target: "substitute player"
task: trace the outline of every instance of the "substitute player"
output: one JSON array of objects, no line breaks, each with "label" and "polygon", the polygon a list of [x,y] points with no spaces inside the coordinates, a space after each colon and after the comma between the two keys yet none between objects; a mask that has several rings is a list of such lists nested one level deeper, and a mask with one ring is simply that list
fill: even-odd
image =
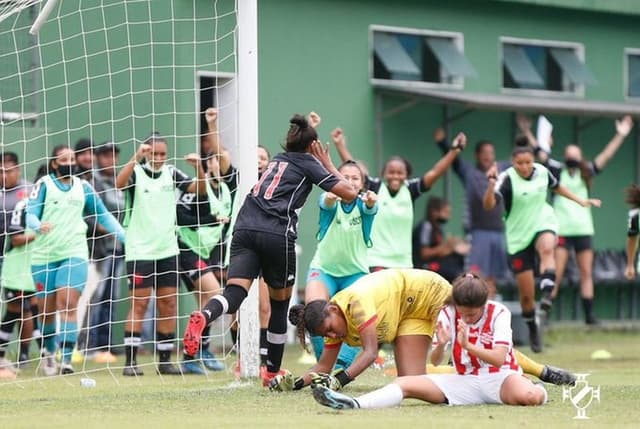
[{"label": "substitute player", "polygon": [[[336,195],[329,192],[323,193],[319,198],[320,213],[319,218],[318,245],[308,271],[305,292],[305,303],[319,299],[328,300],[338,292],[347,288],[368,273],[367,249],[371,247],[371,232],[378,207],[376,202],[377,197],[374,192],[365,190],[364,173],[354,161],[348,161],[339,167],[340,172],[360,193],[359,198],[351,202],[340,201]],[[347,368],[361,349],[343,344],[336,363],[336,368]],[[325,343],[322,336],[312,336],[311,341],[316,358],[320,358]]]},{"label": "substitute player", "polygon": [[[4,357],[15,323],[32,318],[34,324],[37,314],[32,314],[32,302],[35,298],[35,287],[31,273],[31,260],[30,251],[36,234],[31,231],[27,232],[25,219],[27,200],[17,201],[12,215],[6,227],[7,233],[3,255],[3,260],[0,278],[7,310],[0,324],[0,370],[5,369],[15,373],[13,365]],[[26,343],[26,350],[21,350],[21,360],[28,361],[28,349],[29,343]]]},{"label": "substitute player", "polygon": [[123,166],[116,179],[116,186],[126,192],[126,210],[125,219],[127,243],[125,247],[125,257],[130,293],[130,308],[125,326],[124,338],[126,359],[123,376],[141,376],[144,372],[137,366],[137,354],[141,341],[142,322],[155,287],[158,313],[156,327],[156,347],[159,357],[157,369],[158,374],[178,375],[182,372],[170,362],[175,338],[177,290],[178,284],[178,257],[179,251],[176,234],[176,188],[189,193],[206,194],[205,176],[199,155],[190,153],[184,159],[196,169],[197,179],[193,179],[173,166],[167,164],[167,140],[154,132],[136,151],[132,158]]},{"label": "substitute player", "polygon": [[355,398],[336,392],[321,384],[313,385],[313,396],[320,404],[337,409],[370,408],[383,408],[398,406],[404,398],[413,398],[436,404],[463,405],[485,404],[540,405],[546,402],[547,394],[542,385],[535,385],[523,376],[514,356],[512,347],[511,314],[505,306],[497,302],[488,301],[488,288],[485,282],[474,274],[465,274],[454,281],[452,293],[453,304],[446,308],[447,323],[438,323],[437,334],[441,340],[451,340],[454,345],[452,355],[457,374],[440,374],[400,377],[395,382],[377,390]]},{"label": "substitute player", "polygon": [[[536,316],[534,267],[538,255],[541,278],[539,286],[542,293],[541,308],[548,311],[551,305],[551,296],[555,283],[555,262],[554,253],[558,223],[552,208],[547,202],[548,189],[563,197],[569,199],[583,207],[600,206],[600,200],[580,197],[558,183],[557,179],[542,165],[534,162],[534,152],[530,146],[517,145],[512,152],[512,166],[498,176],[498,169],[496,163],[487,171],[488,185],[483,200],[484,209],[493,209],[501,200],[504,206],[507,247],[511,268],[514,273],[519,292],[523,319],[527,322],[531,349],[537,353],[542,351],[542,344]],[[516,144],[522,143],[517,139]]]},{"label": "substitute player", "polygon": [[50,173],[40,178],[34,185],[27,208],[26,220],[28,229],[36,232],[38,236],[33,246],[31,271],[37,288],[40,311],[42,315],[42,334],[44,346],[44,370],[47,375],[54,375],[57,371],[54,357],[56,350],[56,312],[60,313],[60,347],[62,351],[62,364],[59,371],[64,375],[75,372],[70,361],[77,338],[77,307],[79,298],[87,280],[88,266],[88,248],[86,238],[87,225],[84,220],[84,215],[95,215],[98,223],[124,243],[124,231],[116,219],[106,208],[89,183],[73,175],[73,171],[76,163],[74,151],[64,144],[54,147],[48,170]]},{"label": "substitute player", "polygon": [[[297,390],[312,382],[323,384],[337,390],[351,382],[372,364],[378,355],[379,344],[392,342],[399,376],[425,374],[425,364],[430,347],[440,309],[450,300],[451,286],[443,277],[431,271],[412,269],[386,269],[364,276],[348,288],[338,293],[330,301],[316,300],[303,305],[293,306],[290,311],[290,321],[297,326],[299,339],[303,343],[306,329],[310,335],[320,335],[326,337],[324,350],[317,364],[301,377],[295,379],[289,374],[276,377],[271,385],[272,390]],[[342,343],[362,347],[362,351],[348,368],[336,370],[332,375],[327,374],[334,366]]]}]

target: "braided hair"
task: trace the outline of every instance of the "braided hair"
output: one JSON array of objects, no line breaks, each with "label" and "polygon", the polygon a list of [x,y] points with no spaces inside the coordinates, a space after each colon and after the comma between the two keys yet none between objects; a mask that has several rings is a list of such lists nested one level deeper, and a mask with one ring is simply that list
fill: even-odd
[{"label": "braided hair", "polygon": [[290,307],[288,317],[290,323],[296,326],[296,334],[301,345],[306,351],[306,344],[305,331],[309,332],[310,335],[318,335],[317,330],[322,324],[324,320],[328,315],[328,301],[324,300],[314,300],[305,305],[299,304]]}]

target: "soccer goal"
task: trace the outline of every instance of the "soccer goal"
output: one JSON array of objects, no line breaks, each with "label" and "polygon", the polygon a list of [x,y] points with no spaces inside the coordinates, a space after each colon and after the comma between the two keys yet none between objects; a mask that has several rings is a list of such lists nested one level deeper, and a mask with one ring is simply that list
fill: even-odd
[{"label": "soccer goal", "polygon": [[[186,154],[203,152],[209,126],[204,112],[211,107],[217,108],[216,140],[230,156],[239,178],[233,206],[237,209],[256,178],[257,112],[257,0],[193,0],[171,1],[143,0],[0,0],[0,145],[3,209],[3,254],[20,247],[10,234],[32,235],[13,210],[17,202],[31,193],[37,197],[41,188],[31,186],[37,176],[57,174],[51,162],[54,149],[60,145],[76,150],[76,173],[90,182],[107,209],[123,223],[127,208],[127,194],[114,190],[113,177],[153,132],[167,141],[167,163],[193,177],[196,170],[184,160]],[[171,361],[178,366],[182,357],[182,333],[190,312],[198,306],[198,292],[188,291],[182,283],[176,292],[177,313],[170,315],[155,310],[153,293],[145,316],[132,327],[126,323],[131,303],[122,249],[87,212],[89,259],[87,281],[73,289],[82,292],[77,300],[70,293],[66,302],[37,302],[33,290],[48,286],[15,276],[5,256],[2,271],[3,294],[0,299],[0,377],[21,367],[17,380],[43,376],[42,345],[55,340],[58,351],[56,373],[61,373],[71,343],[76,344],[71,364],[76,374],[108,369],[119,377],[126,362],[121,354],[96,362],[94,358],[106,351],[122,352],[134,343],[140,350],[139,365],[153,373],[161,351],[172,351]],[[252,292],[240,312],[240,367],[243,377],[255,377],[259,373],[257,288]],[[229,371],[236,365],[236,348],[230,338],[228,317],[215,322],[211,330],[211,349]],[[158,327],[172,317],[176,319],[175,339],[165,338],[160,348],[157,343]],[[231,233],[224,232],[216,260],[206,261],[211,266],[223,266]],[[38,247],[39,235],[23,247],[19,262],[24,264],[30,252]],[[132,342],[124,333],[133,329],[139,338]],[[42,314],[48,315],[47,332],[43,334]],[[175,276],[194,274],[181,266]],[[47,265],[45,274],[56,273],[54,265]],[[179,226],[193,229],[197,224]],[[47,200],[38,202],[46,209]]]}]

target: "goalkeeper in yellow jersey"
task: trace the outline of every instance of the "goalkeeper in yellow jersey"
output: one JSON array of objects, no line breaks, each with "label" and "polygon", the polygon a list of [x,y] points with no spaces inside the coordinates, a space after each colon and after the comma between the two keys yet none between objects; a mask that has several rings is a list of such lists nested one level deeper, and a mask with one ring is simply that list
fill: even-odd
[{"label": "goalkeeper in yellow jersey", "polygon": [[[317,364],[303,376],[295,379],[289,374],[281,375],[272,380],[271,390],[295,390],[311,383],[321,383],[337,390],[353,380],[374,362],[378,354],[379,343],[394,343],[396,365],[399,375],[409,375],[424,374],[426,360],[440,309],[450,301],[451,285],[439,275],[431,271],[412,269],[387,269],[364,276],[348,288],[336,294],[330,301],[320,300],[311,301],[306,306],[296,305],[290,309],[289,320],[297,326],[300,341],[304,343],[306,329],[310,334],[325,336],[325,347]],[[351,346],[361,346],[362,350],[349,367],[329,374],[334,365],[343,342]]]}]

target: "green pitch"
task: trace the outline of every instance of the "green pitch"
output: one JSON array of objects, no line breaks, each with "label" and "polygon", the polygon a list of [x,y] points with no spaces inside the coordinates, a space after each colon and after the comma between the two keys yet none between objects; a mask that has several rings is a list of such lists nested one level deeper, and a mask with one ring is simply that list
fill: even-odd
[{"label": "green pitch", "polygon": [[[292,393],[271,393],[262,388],[258,381],[243,383],[235,381],[231,370],[207,376],[161,377],[155,374],[152,367],[145,367],[146,375],[138,379],[123,378],[119,369],[96,371],[89,375],[98,382],[95,388],[80,387],[80,379],[86,374],[35,380],[30,369],[19,375],[18,382],[0,382],[0,428],[99,428],[122,429],[162,428],[183,429],[218,428],[330,428],[421,428],[470,428],[640,428],[640,334],[637,329],[593,330],[587,331],[580,327],[563,327],[551,332],[545,339],[549,346],[536,359],[570,369],[577,373],[590,373],[588,383],[601,388],[601,401],[590,406],[586,411],[591,420],[581,421],[572,420],[576,413],[571,403],[562,401],[562,387],[547,385],[550,401],[546,406],[533,408],[497,406],[451,407],[427,405],[416,401],[405,401],[402,407],[384,410],[350,411],[337,412],[317,405],[307,389]],[[345,391],[350,394],[357,395],[392,381],[379,370],[370,369]],[[293,346],[287,349],[284,365],[296,374],[301,372],[306,366],[296,363],[301,351]],[[591,360],[591,352],[606,348],[613,356],[607,360]],[[233,367],[233,356],[226,361],[229,368]],[[90,363],[88,369],[99,368]]]}]

